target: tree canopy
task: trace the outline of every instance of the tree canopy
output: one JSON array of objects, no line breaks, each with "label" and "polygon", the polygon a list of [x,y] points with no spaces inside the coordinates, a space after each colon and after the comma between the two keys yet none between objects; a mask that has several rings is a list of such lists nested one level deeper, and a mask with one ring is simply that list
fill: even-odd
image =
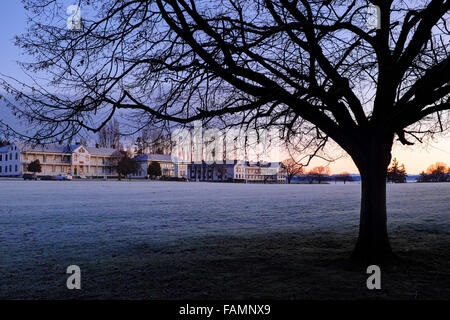
[{"label": "tree canopy", "polygon": [[281,165],[283,170],[286,175],[289,184],[291,182],[292,178],[296,175],[298,175],[304,173],[304,169],[302,164],[297,163],[294,159],[290,158],[285,160],[284,160]]},{"label": "tree canopy", "polygon": [[421,173],[418,181],[421,182],[450,182],[450,167],[447,168],[447,167],[446,163],[440,162],[436,162],[436,163],[429,166],[426,171]]},{"label": "tree canopy", "polygon": [[[61,90],[71,90],[70,99],[35,86],[27,90],[4,84],[19,98],[21,107],[16,110],[21,116],[30,117],[41,125],[37,137],[43,138],[67,131],[69,127],[98,129],[109,121],[118,109],[140,110],[145,121],[161,119],[186,123],[195,120],[235,113],[245,114],[246,121],[269,117],[271,124],[285,124],[286,129],[295,129],[306,120],[347,150],[351,145],[364,143],[365,137],[355,133],[374,130],[397,136],[403,143],[408,144],[404,133],[420,139],[419,133],[444,129],[449,107],[448,96],[450,91],[449,32],[445,19],[450,8],[449,0],[416,1],[414,6],[407,6],[404,1],[378,0],[371,3],[380,7],[380,29],[367,29],[367,1],[255,1],[238,0],[209,2],[175,1],[104,1],[79,1],[84,13],[80,30],[67,30],[65,7],[56,0],[25,0],[26,8],[33,16],[27,33],[17,38],[17,44],[34,57],[36,61],[22,65],[31,71],[47,71]],[[104,121],[94,121],[93,113],[100,111],[105,115]]]},{"label": "tree canopy", "polygon": [[153,161],[149,164],[148,168],[147,173],[150,177],[154,178],[159,177],[162,175],[161,167],[159,163],[155,161]]},{"label": "tree canopy", "polygon": [[323,181],[327,181],[329,178],[331,172],[329,167],[319,166],[318,166],[311,169],[308,174],[309,177],[311,182],[315,180],[316,181],[320,184]]},{"label": "tree canopy", "polygon": [[117,165],[117,171],[120,179],[123,176],[127,177],[129,175],[135,173],[137,173],[138,169],[138,165],[137,162],[127,156],[123,156],[119,161]]},{"label": "tree canopy", "polygon": [[27,171],[35,173],[40,173],[42,170],[41,165],[39,159],[37,159],[31,162],[27,165]]},{"label": "tree canopy", "polygon": [[388,182],[399,183],[406,183],[406,176],[407,178],[406,170],[404,164],[399,165],[399,164],[396,158],[394,158],[392,162],[392,166],[388,168],[387,173],[387,180]]}]

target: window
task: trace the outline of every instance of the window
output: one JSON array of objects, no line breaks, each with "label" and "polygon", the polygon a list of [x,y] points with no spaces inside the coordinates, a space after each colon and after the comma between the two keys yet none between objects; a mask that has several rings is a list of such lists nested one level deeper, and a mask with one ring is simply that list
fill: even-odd
[{"label": "window", "polygon": [[15,159],[18,160],[18,153],[15,154]]},{"label": "window", "polygon": [[15,166],[15,172],[19,171],[18,170],[18,166],[16,164]]},{"label": "window", "polygon": [[2,161],[2,155],[0,155],[0,161]]},{"label": "window", "polygon": [[55,166],[53,164],[52,168],[52,172],[55,172],[56,170]]},{"label": "window", "polygon": [[9,172],[8,171],[8,167],[6,165],[5,167],[5,173]]},{"label": "window", "polygon": [[8,154],[5,154],[5,161],[8,161]]},{"label": "window", "polygon": [[0,174],[2,171],[2,166],[0,166]]},{"label": "window", "polygon": [[77,154],[74,154],[73,157],[74,157],[74,161],[77,161],[78,159]]},{"label": "window", "polygon": [[43,155],[43,163],[45,163],[47,158],[46,155]]},{"label": "window", "polygon": [[9,172],[12,172],[12,165],[9,165]]}]

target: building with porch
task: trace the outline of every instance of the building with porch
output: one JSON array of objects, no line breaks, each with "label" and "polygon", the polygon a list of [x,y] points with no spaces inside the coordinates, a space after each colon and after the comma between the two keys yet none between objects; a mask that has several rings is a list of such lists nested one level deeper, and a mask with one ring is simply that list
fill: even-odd
[{"label": "building with porch", "polygon": [[100,177],[117,176],[117,172],[115,168],[118,162],[123,155],[118,150],[109,148],[88,147],[80,144],[70,145],[56,144],[38,145],[21,142],[16,142],[0,148],[0,176],[20,177],[23,173],[29,173],[27,169],[28,164],[33,161],[39,160],[42,169],[38,176],[48,175],[52,176],[61,175],[71,175],[75,177]]}]

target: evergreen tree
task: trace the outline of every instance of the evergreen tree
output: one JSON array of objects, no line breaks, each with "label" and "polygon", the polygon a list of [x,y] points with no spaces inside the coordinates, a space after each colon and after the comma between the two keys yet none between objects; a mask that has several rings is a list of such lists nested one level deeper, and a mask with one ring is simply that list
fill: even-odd
[{"label": "evergreen tree", "polygon": [[119,177],[120,180],[122,176],[122,175],[126,177],[130,174],[136,173],[138,170],[138,166],[137,162],[127,156],[125,156],[119,161],[117,166],[117,170]]},{"label": "evergreen tree", "polygon": [[40,162],[37,158],[36,160],[35,160],[28,164],[27,169],[27,171],[35,173],[40,173],[42,170]]},{"label": "evergreen tree", "polygon": [[406,176],[407,178],[406,170],[404,164],[399,165],[399,164],[396,158],[394,158],[393,161],[392,166],[388,168],[387,175],[387,180],[388,182],[397,183],[406,183]]},{"label": "evergreen tree", "polygon": [[153,178],[158,177],[162,175],[161,167],[159,163],[155,161],[152,161],[149,166],[147,172],[148,175]]}]

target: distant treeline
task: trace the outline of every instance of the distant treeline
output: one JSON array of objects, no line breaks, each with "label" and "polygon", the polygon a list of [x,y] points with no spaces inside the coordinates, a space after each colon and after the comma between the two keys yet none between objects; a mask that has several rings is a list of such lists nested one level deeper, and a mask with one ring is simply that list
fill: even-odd
[{"label": "distant treeline", "polygon": [[[404,164],[399,164],[396,158],[394,158],[392,164],[387,170],[386,181],[393,183],[406,183],[407,179],[412,181],[415,177],[417,182],[450,182],[450,168],[445,163],[439,162],[429,166],[426,171],[424,171],[418,176],[413,175],[408,177]],[[342,182],[344,183],[354,181],[360,181],[360,176],[356,174],[351,174],[347,172],[331,175],[328,167],[316,167],[309,171],[299,170],[301,174],[293,174],[294,170],[287,167],[287,171],[291,173],[291,177],[288,175],[288,183],[291,179],[294,181],[313,183],[320,183],[333,181],[336,182]]]},{"label": "distant treeline", "polygon": [[360,176],[356,174],[351,174],[347,173],[337,174],[331,175],[322,173],[314,172],[313,170],[305,174],[297,175],[293,177],[292,181],[307,182],[312,184],[313,183],[334,182],[343,182],[344,184],[347,182],[360,181]]},{"label": "distant treeline", "polygon": [[447,167],[446,163],[440,162],[438,162],[428,167],[426,171],[422,171],[417,181],[420,182],[450,182],[450,167]]}]

